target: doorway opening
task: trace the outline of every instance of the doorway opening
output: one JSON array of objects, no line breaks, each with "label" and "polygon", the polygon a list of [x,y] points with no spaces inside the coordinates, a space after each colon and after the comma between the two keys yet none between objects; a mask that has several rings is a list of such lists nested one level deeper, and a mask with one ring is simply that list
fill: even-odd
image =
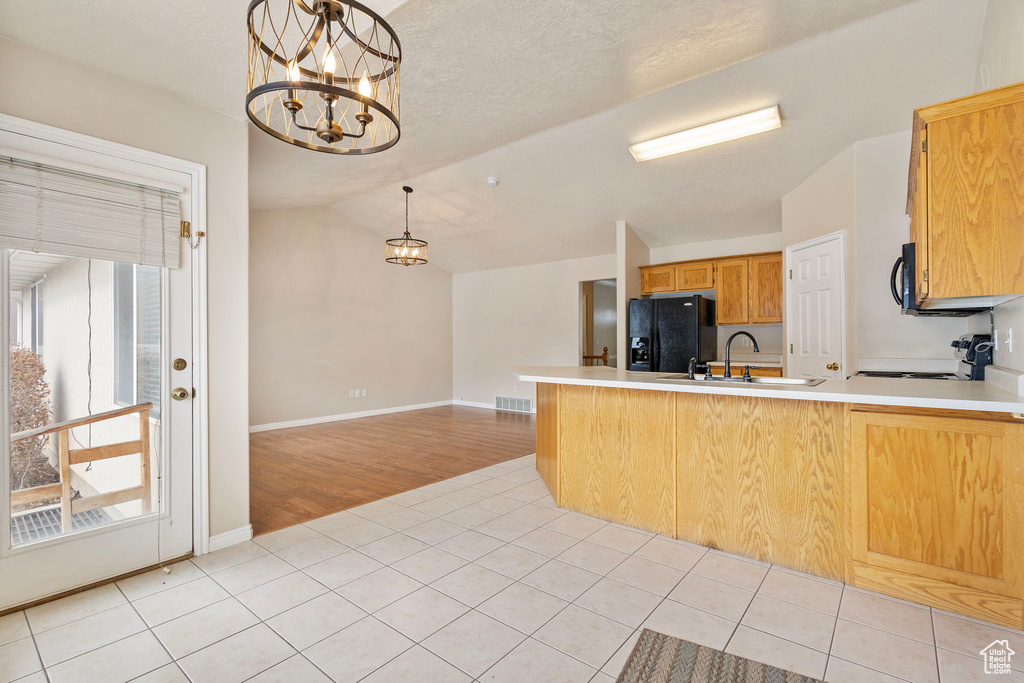
[{"label": "doorway opening", "polygon": [[602,280],[584,281],[580,283],[580,366],[591,365],[617,367],[617,326],[616,279],[603,279]]}]

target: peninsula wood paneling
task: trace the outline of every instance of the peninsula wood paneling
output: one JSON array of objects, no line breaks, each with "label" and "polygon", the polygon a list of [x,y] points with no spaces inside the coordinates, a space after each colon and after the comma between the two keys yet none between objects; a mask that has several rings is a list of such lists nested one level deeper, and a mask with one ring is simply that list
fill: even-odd
[{"label": "peninsula wood paneling", "polygon": [[884,581],[905,589],[915,585],[919,601],[1021,628],[1021,602],[1024,586],[1024,529],[1020,523],[1020,512],[1024,507],[1024,426],[1009,421],[923,415],[883,413],[856,410],[852,418],[851,501],[852,552],[855,584],[870,587]]},{"label": "peninsula wood paneling", "polygon": [[536,441],[536,454],[537,470],[548,488],[555,502],[559,505],[559,460],[559,409],[558,394],[560,385],[540,382],[536,387],[537,396]]},{"label": "peninsula wood paneling", "polygon": [[562,507],[626,525],[672,536],[675,532],[676,507],[675,476],[675,397],[673,393],[584,386],[560,385],[558,394],[559,430],[560,503]]},{"label": "peninsula wood paneling", "polygon": [[845,579],[844,468],[846,406],[835,403],[683,393],[677,393],[677,513],[679,538],[838,580]]}]

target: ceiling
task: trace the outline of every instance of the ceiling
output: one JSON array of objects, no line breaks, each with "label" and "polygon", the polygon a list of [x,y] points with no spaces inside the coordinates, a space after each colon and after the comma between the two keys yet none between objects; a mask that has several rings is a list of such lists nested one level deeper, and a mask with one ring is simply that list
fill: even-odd
[{"label": "ceiling", "polygon": [[[364,0],[394,25],[403,45],[402,140],[389,152],[362,158],[315,154],[282,143],[250,127],[250,200],[253,208],[331,204],[349,219],[389,236],[401,230],[401,183],[413,183],[413,232],[431,240],[432,261],[455,272],[613,252],[615,219],[627,219],[652,246],[778,230],[779,197],[854,140],[907,128],[912,107],[966,92],[973,70],[986,0],[669,0]],[[0,35],[180,95],[241,119],[245,82],[245,1],[37,0],[0,3]],[[639,165],[625,151],[628,143],[776,102],[781,105],[785,128],[763,136]],[[483,180],[493,174],[503,181],[491,190]]]},{"label": "ceiling", "polygon": [[[912,109],[970,92],[985,8],[983,0],[925,0],[855,23],[627,103],[610,110],[549,129],[407,180],[415,189],[410,206],[413,235],[430,241],[431,261],[455,273],[615,252],[615,219],[626,219],[651,248],[781,231],[781,198],[843,149],[859,140],[910,129]],[[635,162],[627,149],[630,143],[764,107],[779,102],[784,122],[781,130],[644,163]],[[404,202],[398,182],[333,203],[340,220],[358,223],[390,237],[401,232]],[[488,175],[501,179],[498,188],[487,187]]]}]

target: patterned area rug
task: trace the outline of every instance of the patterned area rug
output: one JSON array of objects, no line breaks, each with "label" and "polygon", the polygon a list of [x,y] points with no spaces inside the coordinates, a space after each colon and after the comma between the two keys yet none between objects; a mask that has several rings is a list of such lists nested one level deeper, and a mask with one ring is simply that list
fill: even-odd
[{"label": "patterned area rug", "polygon": [[642,634],[618,678],[616,683],[822,683],[815,679],[716,650],[645,629]]}]

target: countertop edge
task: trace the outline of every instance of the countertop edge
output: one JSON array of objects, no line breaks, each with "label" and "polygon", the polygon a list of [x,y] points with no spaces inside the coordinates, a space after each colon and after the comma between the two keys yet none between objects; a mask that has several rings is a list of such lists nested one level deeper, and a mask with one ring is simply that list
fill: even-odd
[{"label": "countertop edge", "polygon": [[[1009,401],[956,398],[897,396],[889,394],[831,392],[826,386],[830,380],[817,387],[774,387],[721,386],[646,382],[638,380],[627,381],[612,379],[560,377],[537,374],[522,373],[512,370],[518,379],[529,382],[646,390],[691,393],[709,393],[719,395],[734,395],[752,397],[878,405],[1008,413],[1024,413],[1024,401]],[[893,380],[913,382],[928,380]]]}]

